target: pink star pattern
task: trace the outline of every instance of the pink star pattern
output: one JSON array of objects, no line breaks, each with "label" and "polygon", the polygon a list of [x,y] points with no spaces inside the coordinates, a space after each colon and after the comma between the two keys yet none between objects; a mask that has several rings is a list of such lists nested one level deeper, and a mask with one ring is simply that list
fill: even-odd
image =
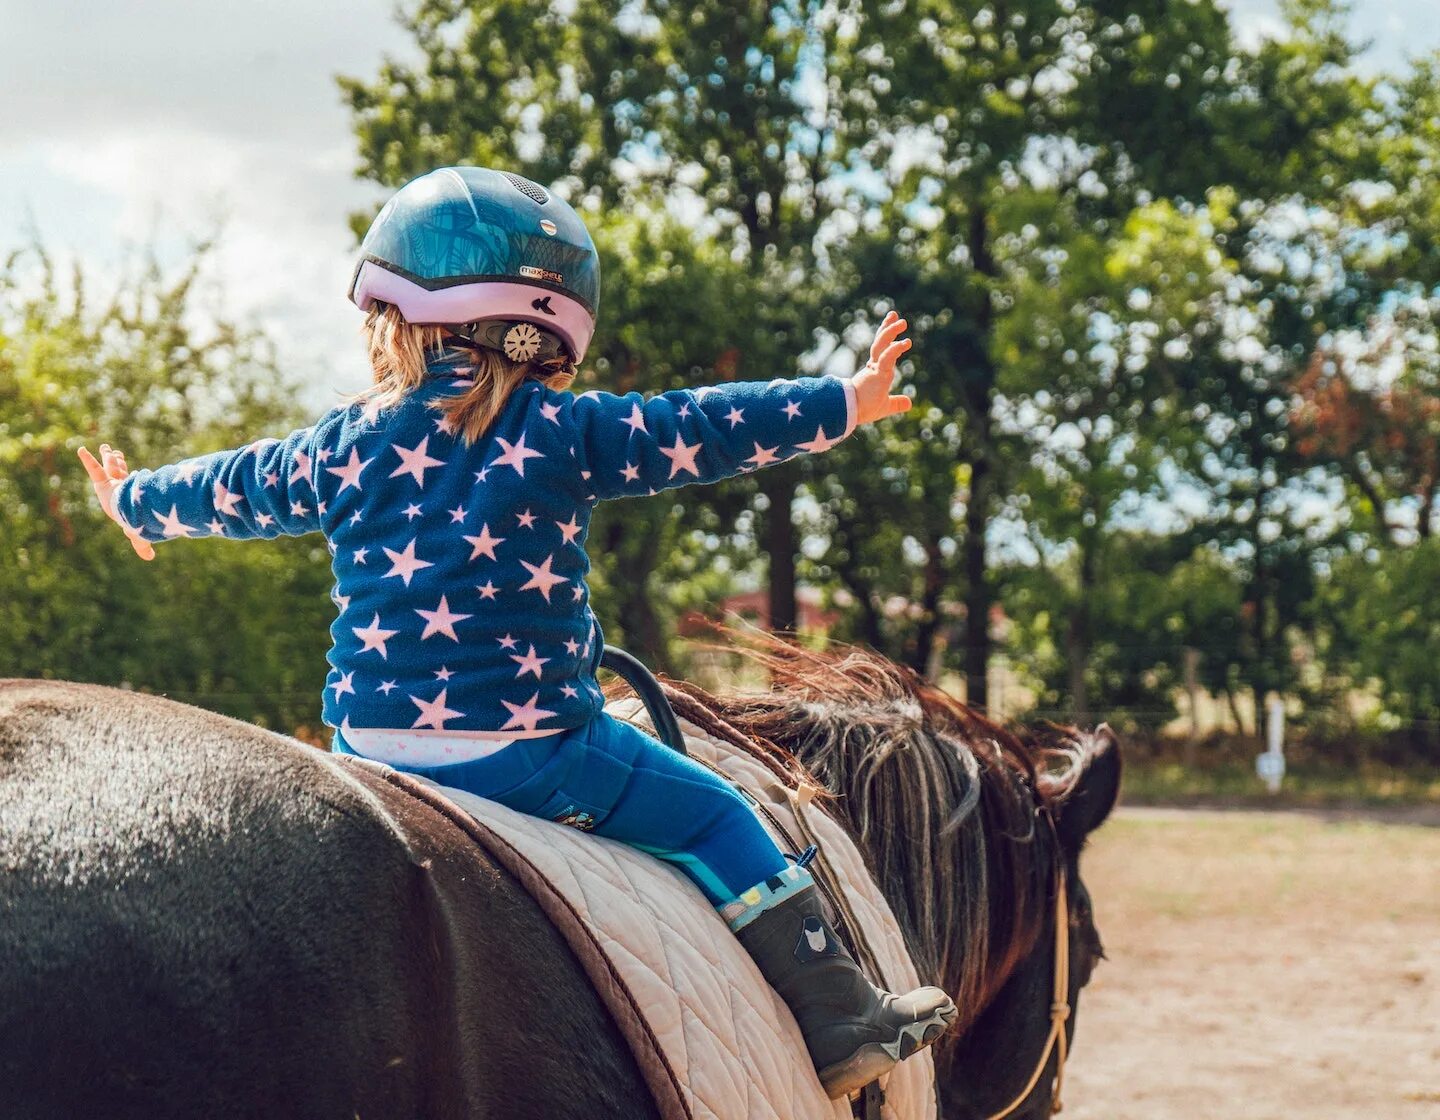
[{"label": "pink star pattern", "polygon": [[181,538],[187,538],[196,531],[193,527],[183,523],[178,516],[176,505],[172,504],[169,515],[155,514],[156,519],[161,523],[163,535],[166,539]]},{"label": "pink star pattern", "polygon": [[539,590],[547,603],[550,602],[550,592],[554,586],[568,582],[567,578],[556,575],[552,572],[551,567],[554,558],[553,554],[546,558],[542,565],[538,566],[532,565],[525,561],[519,561],[531,574],[531,579],[520,586],[518,590]]},{"label": "pink star pattern", "polygon": [[428,456],[429,435],[426,435],[413,449],[407,449],[398,444],[391,444],[392,448],[400,457],[401,465],[392,472],[389,477],[393,478],[409,474],[423,490],[425,481],[424,471],[445,465],[444,461]]},{"label": "pink star pattern", "polygon": [[[327,717],[334,723],[437,730],[534,730],[573,718],[597,692],[587,664],[599,640],[574,551],[583,547],[591,503],[761,468],[802,452],[821,453],[837,444],[846,424],[843,385],[834,378],[729,384],[644,398],[592,392],[573,397],[530,384],[516,390],[525,407],[506,412],[478,440],[466,441],[439,398],[469,385],[441,375],[415,394],[422,399],[371,412],[369,427],[359,421],[359,405],[342,408],[309,430],[158,470],[130,497],[150,539],[204,535],[240,537],[322,529],[335,563],[336,647],[326,687]],[[458,662],[459,671],[436,663],[442,655]],[[495,634],[502,619],[519,633]],[[244,465],[226,457],[250,454]],[[509,528],[509,540],[490,527]]]},{"label": "pink star pattern", "polygon": [[485,556],[492,560],[498,559],[495,552],[495,547],[504,542],[505,538],[495,537],[491,535],[487,524],[482,524],[481,533],[477,536],[462,536],[463,540],[472,545],[473,550],[469,558],[472,562],[480,557]]},{"label": "pink star pattern", "polygon": [[672,479],[684,471],[699,477],[699,473],[695,458],[704,444],[686,445],[677,432],[674,446],[670,448],[660,447],[659,452],[670,460],[670,473],[668,477]]},{"label": "pink star pattern", "polygon": [[522,479],[525,473],[525,461],[530,458],[544,459],[543,453],[526,447],[523,434],[513,445],[500,436],[495,440],[506,449],[504,453],[491,462],[491,467],[504,465],[513,467]]},{"label": "pink star pattern", "polygon": [[568,522],[556,522],[557,527],[560,529],[565,544],[571,544],[576,542],[576,538],[582,527],[573,513]]},{"label": "pink star pattern", "polygon": [[778,447],[766,448],[762,447],[758,441],[754,443],[754,453],[744,461],[757,467],[778,462],[779,458],[776,454]]},{"label": "pink star pattern", "polygon": [[383,549],[392,564],[392,568],[383,578],[399,576],[403,581],[407,589],[415,573],[424,568],[433,567],[432,563],[418,559],[415,554],[416,540],[412,539],[403,551],[396,552],[388,548]]},{"label": "pink star pattern", "polygon": [[442,731],[447,720],[462,718],[465,713],[446,707],[448,689],[442,689],[437,697],[432,701],[425,701],[412,694],[409,698],[421,712],[412,726],[416,728],[427,727]]},{"label": "pink star pattern", "polygon": [[344,494],[346,489],[353,488],[361,491],[360,477],[362,472],[374,459],[361,460],[357,448],[352,446],[350,457],[346,464],[339,467],[327,467],[326,472],[335,475],[341,480],[341,484],[335,495]]},{"label": "pink star pattern", "polygon": [[217,513],[228,516],[236,516],[236,506],[245,499],[242,493],[228,491],[222,482],[217,481],[214,486],[214,505]]},{"label": "pink star pattern", "polygon": [[815,438],[811,441],[795,444],[798,450],[810,453],[821,453],[828,450],[837,445],[841,441],[837,439],[832,440],[827,438],[823,426],[817,430]]},{"label": "pink star pattern", "polygon": [[351,627],[354,634],[362,640],[363,646],[360,652],[375,651],[379,653],[383,659],[388,660],[388,651],[386,642],[397,634],[399,630],[388,630],[381,627],[378,611],[369,625],[365,627]]},{"label": "pink star pattern", "polygon": [[644,435],[647,431],[645,420],[639,403],[633,405],[632,410],[629,416],[620,418],[620,422],[628,426],[632,434],[639,433]]},{"label": "pink star pattern", "polygon": [[442,595],[439,603],[435,610],[416,609],[416,613],[426,619],[427,623],[421,636],[422,642],[438,633],[458,643],[459,639],[454,629],[454,623],[474,617],[470,614],[452,612],[449,606],[447,597]]},{"label": "pink star pattern", "polygon": [[502,729],[521,728],[532,731],[537,729],[539,723],[556,715],[556,712],[538,707],[539,694],[537,690],[524,705],[517,705],[501,700],[504,707],[511,713],[510,718],[502,725]]},{"label": "pink star pattern", "polygon": [[292,485],[298,481],[303,481],[309,484],[312,464],[310,456],[302,451],[298,450],[294,453],[292,470],[287,483]]},{"label": "pink star pattern", "polygon": [[532,672],[537,679],[541,679],[541,667],[552,659],[537,657],[535,645],[531,643],[527,654],[523,655],[510,654],[511,660],[518,663],[520,667],[516,674],[517,678]]}]

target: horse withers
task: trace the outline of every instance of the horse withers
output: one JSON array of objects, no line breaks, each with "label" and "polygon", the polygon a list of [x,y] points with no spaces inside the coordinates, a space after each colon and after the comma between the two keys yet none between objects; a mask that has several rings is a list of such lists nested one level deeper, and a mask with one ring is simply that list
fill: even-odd
[{"label": "horse withers", "polygon": [[[57,1117],[651,1117],[658,1114],[632,1055],[568,948],[527,893],[439,813],[288,739],[162,698],[62,682],[0,681],[0,1116],[22,1120]],[[924,979],[955,993],[968,1021],[936,1051],[944,1117],[987,1117],[1023,1087],[1046,1041],[1053,970],[1053,887],[1067,870],[1072,1002],[1100,949],[1076,863],[1082,842],[1113,804],[1119,756],[1100,739],[1029,745],[989,725],[885,662],[852,654],[844,689],[835,664],[796,661],[768,701],[674,691],[682,715],[756,738],[780,766],[803,769],[834,795],[834,810],[856,834],[899,918]],[[1050,1109],[1050,1068],[1011,1116],[1040,1118]],[[1064,756],[1064,775],[1052,780],[1036,765],[1046,751]]]}]

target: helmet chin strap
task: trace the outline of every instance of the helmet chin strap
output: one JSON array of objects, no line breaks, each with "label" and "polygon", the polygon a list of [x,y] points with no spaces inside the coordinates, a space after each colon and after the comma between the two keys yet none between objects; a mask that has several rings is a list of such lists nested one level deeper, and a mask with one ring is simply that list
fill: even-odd
[{"label": "helmet chin strap", "polygon": [[494,319],[447,326],[449,330],[471,348],[482,348],[494,350],[517,362],[538,361],[542,362],[572,358],[570,350],[558,336],[542,327],[526,321],[502,319]]}]

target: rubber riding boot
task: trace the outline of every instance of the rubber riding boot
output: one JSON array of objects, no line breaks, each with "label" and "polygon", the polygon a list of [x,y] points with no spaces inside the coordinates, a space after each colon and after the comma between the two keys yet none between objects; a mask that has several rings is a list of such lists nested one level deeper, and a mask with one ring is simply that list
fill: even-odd
[{"label": "rubber riding boot", "polygon": [[937,1040],[958,1014],[952,1000],[939,988],[923,987],[899,997],[875,987],[865,977],[826,920],[820,891],[812,884],[763,911],[735,934],[765,977],[790,1008],[800,1028],[821,1083],[830,1099],[839,1099],[880,1076],[897,1063]]}]

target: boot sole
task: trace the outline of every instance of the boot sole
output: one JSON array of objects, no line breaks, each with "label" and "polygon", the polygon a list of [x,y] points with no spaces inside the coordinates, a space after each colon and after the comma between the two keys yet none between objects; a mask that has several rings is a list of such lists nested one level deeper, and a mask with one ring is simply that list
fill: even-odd
[{"label": "boot sole", "polygon": [[938,1040],[959,1013],[952,1003],[938,1010],[932,1015],[902,1027],[894,1041],[885,1043],[873,1042],[864,1044],[851,1055],[818,1071],[819,1079],[829,1098],[839,1100],[886,1073],[897,1064]]}]

